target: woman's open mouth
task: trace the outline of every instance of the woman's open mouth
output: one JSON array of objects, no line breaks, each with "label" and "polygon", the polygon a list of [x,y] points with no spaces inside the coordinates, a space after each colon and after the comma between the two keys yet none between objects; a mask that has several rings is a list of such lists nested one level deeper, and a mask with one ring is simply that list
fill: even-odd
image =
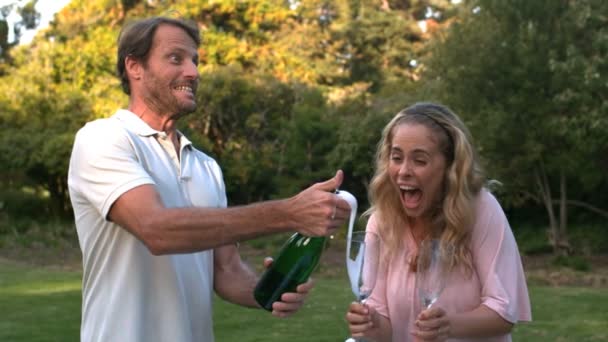
[{"label": "woman's open mouth", "polygon": [[421,201],[423,192],[418,187],[410,186],[403,186],[403,185],[399,187],[400,191],[401,199],[404,206],[408,209],[414,209],[418,207]]}]

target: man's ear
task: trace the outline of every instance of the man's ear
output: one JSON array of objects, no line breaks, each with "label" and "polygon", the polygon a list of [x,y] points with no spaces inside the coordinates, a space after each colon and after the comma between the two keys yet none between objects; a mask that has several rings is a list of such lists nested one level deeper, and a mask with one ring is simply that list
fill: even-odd
[{"label": "man's ear", "polygon": [[132,56],[127,56],[125,59],[125,69],[127,73],[129,80],[137,80],[141,79],[142,75],[143,68],[142,67],[141,61],[137,59]]}]

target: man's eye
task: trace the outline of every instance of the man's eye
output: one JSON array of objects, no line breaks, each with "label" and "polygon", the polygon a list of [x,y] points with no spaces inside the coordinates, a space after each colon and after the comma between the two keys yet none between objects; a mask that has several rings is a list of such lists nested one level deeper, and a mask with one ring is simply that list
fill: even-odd
[{"label": "man's eye", "polygon": [[171,62],[177,63],[181,62],[181,58],[177,55],[171,55],[170,58]]}]

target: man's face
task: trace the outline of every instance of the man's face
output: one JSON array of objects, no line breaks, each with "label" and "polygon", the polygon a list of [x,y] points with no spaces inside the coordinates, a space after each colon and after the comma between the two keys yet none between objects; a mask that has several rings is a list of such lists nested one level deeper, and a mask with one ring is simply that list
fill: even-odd
[{"label": "man's face", "polygon": [[196,43],[185,31],[178,27],[164,24],[158,27],[156,31],[147,61],[143,66],[143,78],[141,96],[148,107],[161,115],[179,116],[193,112],[196,108],[196,100],[195,96],[199,79],[198,68],[198,55]]}]

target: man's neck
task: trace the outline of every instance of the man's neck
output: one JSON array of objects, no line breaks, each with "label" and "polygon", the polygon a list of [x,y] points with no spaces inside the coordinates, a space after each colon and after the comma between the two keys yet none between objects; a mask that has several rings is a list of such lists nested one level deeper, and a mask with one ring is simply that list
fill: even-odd
[{"label": "man's neck", "polygon": [[152,128],[158,131],[164,132],[168,135],[175,134],[176,128],[176,115],[169,113],[160,113],[144,105],[138,105],[133,103],[129,103],[128,110],[135,114]]},{"label": "man's neck", "polygon": [[152,128],[158,131],[164,132],[173,144],[179,158],[180,143],[179,134],[176,128],[176,121],[175,115],[165,114],[160,114],[146,106],[138,106],[130,103],[128,109],[135,114]]}]

